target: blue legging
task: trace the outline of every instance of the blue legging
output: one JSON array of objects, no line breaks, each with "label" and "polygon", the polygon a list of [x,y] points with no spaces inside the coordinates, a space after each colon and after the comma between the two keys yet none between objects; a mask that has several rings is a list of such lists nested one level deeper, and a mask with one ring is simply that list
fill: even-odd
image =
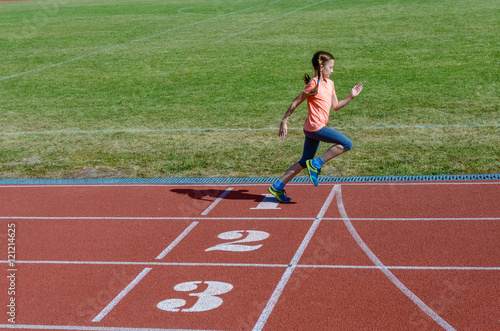
[{"label": "blue legging", "polygon": [[323,142],[336,144],[340,144],[344,149],[349,150],[353,147],[352,141],[346,136],[340,132],[331,128],[325,126],[321,129],[317,131],[313,132],[308,131],[304,130],[305,138],[303,153],[302,157],[299,163],[302,168],[306,168],[306,161],[309,159],[313,159],[317,151],[320,142]]}]

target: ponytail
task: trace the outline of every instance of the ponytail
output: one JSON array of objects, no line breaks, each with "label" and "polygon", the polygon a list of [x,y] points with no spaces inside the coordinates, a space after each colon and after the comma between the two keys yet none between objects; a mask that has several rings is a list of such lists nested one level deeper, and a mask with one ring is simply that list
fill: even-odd
[{"label": "ponytail", "polygon": [[304,84],[306,84],[306,85],[310,82],[311,78],[310,77],[306,72],[303,77]]},{"label": "ponytail", "polygon": [[[307,95],[308,96],[314,96],[317,94],[319,85],[319,80],[317,81],[314,87],[309,93],[305,92]],[[312,79],[311,78],[307,73],[305,73],[303,79],[305,84],[308,85]]]}]

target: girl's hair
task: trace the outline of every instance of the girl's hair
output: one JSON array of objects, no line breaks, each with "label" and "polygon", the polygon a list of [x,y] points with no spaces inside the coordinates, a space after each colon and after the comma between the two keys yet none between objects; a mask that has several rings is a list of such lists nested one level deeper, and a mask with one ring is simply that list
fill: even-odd
[{"label": "girl's hair", "polygon": [[[318,82],[321,81],[322,77],[321,71],[320,69],[322,65],[331,60],[334,60],[334,57],[330,53],[322,51],[321,51],[314,53],[312,60],[312,64],[314,68],[316,74],[317,71],[318,75]],[[316,84],[312,91],[307,95],[313,96],[317,94],[319,84]],[[310,82],[311,78],[307,73],[305,73],[303,78],[304,82],[306,85]]]}]

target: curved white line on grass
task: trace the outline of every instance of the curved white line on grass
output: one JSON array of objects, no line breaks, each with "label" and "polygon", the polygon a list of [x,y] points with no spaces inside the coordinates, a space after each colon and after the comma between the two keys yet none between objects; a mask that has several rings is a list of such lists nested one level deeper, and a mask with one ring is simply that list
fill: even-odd
[{"label": "curved white line on grass", "polygon": [[[329,1],[330,0],[324,0],[319,2],[312,4],[299,8],[287,13],[276,17],[270,20],[268,20],[252,26],[245,30],[235,33],[228,35],[227,36],[216,41],[214,42],[219,43],[232,37],[243,34],[251,30],[259,27],[263,25],[280,19],[295,13],[301,10]],[[277,2],[279,1],[274,1]]]},{"label": "curved white line on grass", "polygon": [[190,15],[201,15],[203,16],[207,14],[195,13],[185,12],[183,11],[187,8],[180,8],[177,12],[181,14]]},{"label": "curved white line on grass", "polygon": [[365,243],[356,230],[350,220],[343,204],[340,185],[336,185],[335,188],[336,192],[337,204],[340,213],[347,228],[352,236],[360,247],[370,259],[387,278],[401,291],[410,299],[424,312],[443,328],[448,331],[455,330],[453,327],[442,318],[428,306],[410,290],[384,265]]},{"label": "curved white line on grass", "polygon": [[[205,16],[208,14],[196,13],[185,12],[183,11],[189,8],[185,7],[183,8],[179,8],[177,12],[181,14],[190,15],[198,15]],[[277,0],[272,2],[271,2],[266,5],[269,5],[274,4],[283,0]],[[255,6],[258,7],[262,7],[260,6]]]},{"label": "curved white line on grass", "polygon": [[[185,132],[234,131],[278,131],[278,128],[274,127],[264,127],[262,128],[188,128],[166,129],[113,129],[91,130],[66,130],[26,131],[4,132],[0,132],[0,136],[31,135],[47,135],[66,134],[70,135],[75,134],[95,134],[136,133],[140,134],[153,133],[164,133]],[[400,129],[423,129],[446,128],[464,128],[487,127],[500,127],[500,123],[486,124],[471,123],[467,124],[430,125],[388,125],[384,126],[346,127],[335,127],[339,130],[377,130]],[[300,127],[289,127],[288,130],[304,130]]]},{"label": "curved white line on grass", "polygon": [[176,31],[202,23],[224,17],[256,8],[262,7],[269,4],[258,5],[250,7],[240,10],[220,15],[202,20],[194,22],[173,28],[148,36],[142,38],[136,39],[123,43],[99,49],[95,51],[76,57],[63,61],[38,68],[19,73],[13,74],[8,76],[0,77],[0,81],[2,81],[32,73],[38,72],[69,63],[73,62],[95,55],[100,54],[107,51],[114,50],[123,46],[131,45],[135,43],[158,37],[165,34]]}]

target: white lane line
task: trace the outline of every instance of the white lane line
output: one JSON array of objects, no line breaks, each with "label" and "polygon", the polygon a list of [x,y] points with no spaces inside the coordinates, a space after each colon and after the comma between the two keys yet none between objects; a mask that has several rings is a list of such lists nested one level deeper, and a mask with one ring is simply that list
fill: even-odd
[{"label": "white lane line", "polygon": [[[272,267],[281,268],[290,267],[290,265],[281,264],[237,263],[209,263],[187,262],[164,262],[132,261],[39,261],[21,260],[15,262],[19,264],[45,264],[78,265],[122,265],[167,266],[206,266],[215,267],[219,266],[228,267]],[[384,266],[388,269],[401,270],[444,270],[467,271],[500,271],[500,267],[487,267],[473,266],[469,267],[457,266]],[[299,264],[295,267],[302,268],[321,268],[344,269],[380,269],[380,267],[373,265],[303,265]],[[7,264],[10,262],[6,260],[0,262],[0,264]]]},{"label": "white lane line", "polygon": [[[495,220],[500,220],[500,217],[455,217],[457,218],[449,217],[444,218],[350,218],[350,220],[361,221],[474,221]],[[344,220],[341,218],[332,218],[328,220]]]},{"label": "white lane line", "polygon": [[277,210],[282,209],[278,207],[280,202],[271,194],[262,194],[264,197],[262,201],[255,207],[249,208],[252,210]]},{"label": "white lane line", "polygon": [[258,330],[262,330],[265,324],[277,302],[281,294],[290,278],[306,248],[324,216],[334,197],[337,185],[335,185],[329,195],[302,242],[291,261],[290,266],[286,270],[279,282],[253,329],[254,331]]},{"label": "white lane line", "polygon": [[[182,216],[176,217],[48,217],[38,216],[34,217],[26,216],[1,216],[0,220],[80,220],[191,220],[195,219],[200,220],[245,220],[268,221],[279,221],[283,220],[292,221],[312,220],[310,217],[180,217]],[[350,220],[355,221],[377,222],[386,221],[404,221],[408,222],[429,221],[499,221],[500,217],[461,218],[457,217],[458,218],[350,218]],[[343,221],[343,218],[322,218],[326,221]]]},{"label": "white lane line", "polygon": [[360,247],[370,259],[384,274],[392,283],[410,299],[424,312],[443,328],[448,331],[455,330],[453,327],[442,318],[428,306],[410,290],[385,266],[371,250],[362,239],[352,224],[347,214],[343,204],[340,184],[333,189],[336,190],[337,205],[341,215],[344,219],[344,223],[354,239]]},{"label": "white lane line", "polygon": [[93,322],[100,322],[118,303],[137,285],[146,275],[152,268],[146,268],[128,285],[109,303],[92,321]]},{"label": "white lane line", "polygon": [[167,247],[155,258],[158,259],[163,259],[179,242],[188,235],[188,233],[200,222],[193,222]]},{"label": "white lane line", "polygon": [[222,199],[234,188],[230,187],[217,198],[201,215],[206,215],[216,207],[222,200]]},{"label": "white lane line", "polygon": [[[445,270],[462,271],[500,271],[500,267],[464,267],[442,266],[444,267],[436,266],[384,266],[388,269],[393,270],[440,270],[447,271]],[[373,265],[369,266],[359,265],[299,265],[296,267],[303,268],[316,268],[339,269],[381,269],[380,267]]]},{"label": "white lane line", "polygon": [[[148,262],[126,261],[26,261],[28,260],[18,261],[14,261],[19,264],[41,264],[84,265],[127,265],[131,266],[134,265],[157,266],[208,266],[213,267],[213,266],[236,267],[274,267],[283,268],[288,267],[288,265],[282,264],[266,264],[238,263],[208,263],[186,262]],[[8,265],[9,261],[0,261],[0,264],[7,263]]]},{"label": "white lane line", "polygon": [[200,220],[262,220],[266,221],[275,220],[312,220],[311,217],[296,218],[290,217],[272,217],[274,218],[266,217],[180,217],[182,216],[176,217],[48,217],[38,216],[34,217],[24,216],[2,216],[0,219],[15,220],[83,220],[191,220],[195,219]]},{"label": "white lane line", "polygon": [[215,331],[213,330],[205,330],[183,329],[174,329],[152,328],[138,328],[116,327],[101,327],[81,326],[63,325],[65,326],[55,325],[36,325],[14,324],[0,324],[0,329],[24,329],[47,330],[68,330],[91,331],[184,331]]}]

